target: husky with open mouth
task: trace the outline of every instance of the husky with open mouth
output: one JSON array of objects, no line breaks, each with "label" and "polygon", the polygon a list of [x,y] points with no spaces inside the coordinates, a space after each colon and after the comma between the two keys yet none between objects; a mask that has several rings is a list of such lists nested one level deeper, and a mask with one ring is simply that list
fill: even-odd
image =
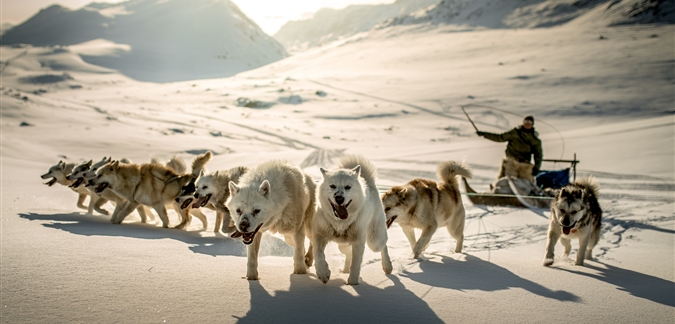
[{"label": "husky with open mouth", "polygon": [[[66,175],[66,180],[74,182],[69,187],[73,189],[78,189],[80,186],[85,187],[85,180],[84,175],[95,166],[93,162],[94,161],[90,160],[75,166],[70,174]],[[89,191],[90,196],[93,203],[89,203],[87,214],[92,215],[94,210],[103,215],[109,215],[109,212],[101,207],[110,199],[107,199],[102,196],[95,193],[92,187],[86,187]],[[102,160],[96,163],[97,167],[99,167],[110,161],[104,157]]]},{"label": "husky with open mouth", "polygon": [[236,238],[241,237],[247,248],[248,258],[246,280],[258,280],[258,253],[264,231],[277,232],[283,234],[287,243],[294,248],[294,274],[307,274],[307,268],[313,263],[311,240],[309,249],[305,255],[305,237],[311,238],[311,223],[315,213],[315,194],[316,186],[310,176],[306,175],[297,167],[285,161],[273,160],[264,163],[244,174],[239,180],[239,185],[232,181],[228,183],[230,197],[226,203],[237,230],[230,236]]},{"label": "husky with open mouth", "polygon": [[[110,221],[115,224],[120,224],[129,213],[141,205],[152,207],[160,217],[163,227],[169,228],[169,220],[165,206],[174,206],[182,221],[176,228],[185,228],[186,218],[189,222],[189,215],[181,210],[175,201],[182,187],[195,177],[193,173],[182,174],[170,167],[157,163],[139,164],[122,164],[118,161],[113,161],[98,169],[94,178],[89,181],[90,185],[95,186],[95,192],[100,193],[107,189],[109,189],[119,196],[125,199],[125,203],[117,205]],[[196,157],[192,167],[203,168],[204,164],[210,160],[210,154]],[[206,220],[204,216],[202,222],[206,227]]]},{"label": "husky with open mouth", "polygon": [[[388,226],[395,222],[400,225],[411,246],[414,258],[420,258],[437,229],[444,226],[452,237],[456,240],[455,253],[461,253],[463,245],[465,217],[465,211],[461,197],[457,176],[472,177],[471,169],[465,163],[454,161],[446,161],[438,164],[437,171],[440,182],[426,179],[414,179],[401,186],[394,186],[381,196],[387,219]],[[415,238],[415,227],[422,230],[419,240]]]},{"label": "husky with open mouth", "polygon": [[595,178],[587,177],[576,181],[563,187],[557,194],[552,204],[546,249],[546,254],[543,262],[543,266],[551,266],[554,261],[554,253],[555,245],[559,239],[564,248],[563,258],[567,258],[571,251],[571,239],[579,239],[579,247],[574,265],[583,265],[585,259],[592,260],[592,250],[599,240],[600,235],[602,211],[598,202],[599,186]]},{"label": "husky with open mouth", "polygon": [[[229,234],[236,230],[229,211],[225,204],[230,195],[229,182],[238,183],[241,176],[247,172],[247,167],[236,167],[228,170],[219,170],[213,173],[206,174],[200,173],[199,177],[184,186],[177,200],[183,209],[190,207],[195,208],[204,207],[216,211],[216,223],[213,231],[220,234],[221,228],[224,233]],[[223,221],[227,222],[226,226],[223,226]]]},{"label": "husky with open mouth", "polygon": [[[124,203],[126,200],[115,194],[109,189],[105,189],[99,194],[96,193],[94,186],[88,186],[88,181],[92,179],[99,168],[113,161],[111,157],[105,157],[93,164],[92,160],[85,162],[75,167],[71,173],[66,177],[70,180],[76,181],[71,186],[71,188],[78,188],[81,186],[89,190],[91,197],[96,197],[94,204],[89,204],[88,214],[93,214],[93,209],[104,215],[109,215],[108,211],[102,208],[105,203],[109,202],[114,205]],[[147,223],[147,216],[154,217],[152,213],[143,206],[140,206],[136,209],[139,214],[143,223]],[[130,163],[129,159],[122,159],[121,162]]]},{"label": "husky with open mouth", "polygon": [[70,180],[66,177],[71,174],[76,165],[75,163],[66,163],[60,160],[57,164],[49,168],[48,172],[40,176],[43,179],[52,179],[45,184],[51,187],[56,183],[66,186],[78,194],[77,208],[88,209],[88,207],[83,204],[87,197],[90,197],[89,205],[92,205],[96,199],[94,196],[90,196],[90,192],[84,186],[72,187],[74,180]]},{"label": "husky with open mouth", "polygon": [[324,179],[319,186],[318,208],[312,226],[316,273],[318,278],[324,283],[328,282],[331,273],[326,262],[324,250],[328,242],[333,241],[337,242],[340,250],[346,257],[343,273],[349,273],[347,284],[358,285],[362,261],[366,243],[372,251],[381,253],[383,270],[387,274],[391,273],[392,265],[386,244],[388,239],[387,233],[386,218],[375,182],[376,174],[376,168],[369,160],[356,154],[343,157],[335,170],[320,169]]}]

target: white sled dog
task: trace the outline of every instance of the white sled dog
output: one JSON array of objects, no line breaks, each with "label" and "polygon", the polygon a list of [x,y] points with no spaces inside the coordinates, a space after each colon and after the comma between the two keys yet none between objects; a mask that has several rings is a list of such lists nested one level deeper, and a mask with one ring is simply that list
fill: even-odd
[{"label": "white sled dog", "polygon": [[[400,225],[409,242],[413,252],[414,258],[420,258],[438,227],[445,226],[449,233],[456,241],[455,253],[461,253],[463,245],[465,217],[465,211],[462,201],[458,183],[457,174],[471,179],[473,173],[466,164],[453,161],[441,162],[437,168],[437,175],[441,181],[437,182],[425,179],[415,179],[402,186],[395,186],[381,196],[389,227],[395,221]],[[415,227],[423,230],[418,241],[415,237]]]},{"label": "white sled dog", "polygon": [[[229,211],[225,204],[230,195],[229,182],[238,183],[240,177],[249,170],[245,167],[236,167],[228,170],[219,170],[211,174],[200,173],[199,177],[184,186],[177,201],[181,202],[181,208],[187,208],[191,206],[194,208],[206,207],[216,212],[216,223],[213,231],[220,234],[221,228],[224,233],[229,234],[236,230]],[[227,222],[227,226],[223,226],[223,221]]]},{"label": "white sled dog", "polygon": [[600,236],[602,211],[598,202],[599,186],[595,178],[587,177],[576,181],[563,187],[556,196],[552,204],[546,249],[546,254],[543,262],[543,266],[551,266],[554,261],[554,253],[555,245],[559,239],[564,248],[563,258],[567,258],[571,250],[571,239],[579,239],[579,248],[576,258],[575,265],[583,265],[585,259],[592,260],[592,250],[599,240]]},{"label": "white sled dog", "polygon": [[316,186],[310,176],[305,174],[296,166],[284,161],[274,160],[264,163],[244,174],[239,180],[239,185],[230,180],[229,185],[230,197],[226,204],[237,229],[230,237],[242,237],[244,243],[248,245],[247,250],[248,258],[246,280],[258,280],[258,255],[262,236],[265,231],[278,232],[285,236],[285,241],[294,248],[294,274],[306,274],[313,261],[311,241],[309,249],[305,256],[305,237],[311,238],[311,222],[315,212],[315,194]]},{"label": "white sled dog", "polygon": [[316,275],[324,284],[328,281],[331,273],[326,262],[324,250],[329,241],[337,242],[340,250],[346,257],[343,273],[350,273],[346,283],[358,286],[365,245],[375,252],[381,252],[383,271],[388,274],[392,272],[392,265],[386,244],[388,239],[385,215],[375,182],[377,172],[375,167],[367,158],[357,155],[349,155],[342,158],[336,170],[330,170],[320,169],[324,179],[319,186],[318,208],[312,226]]},{"label": "white sled dog", "polygon": [[71,174],[76,164],[74,163],[66,163],[60,160],[57,164],[49,168],[48,172],[40,176],[43,179],[47,179],[51,178],[52,179],[45,184],[51,187],[56,183],[69,187],[78,194],[77,207],[83,209],[88,209],[88,207],[84,205],[84,202],[88,196],[90,197],[89,206],[95,203],[96,197],[90,196],[90,192],[82,186],[75,188],[70,186],[76,181],[67,179],[67,175]]}]

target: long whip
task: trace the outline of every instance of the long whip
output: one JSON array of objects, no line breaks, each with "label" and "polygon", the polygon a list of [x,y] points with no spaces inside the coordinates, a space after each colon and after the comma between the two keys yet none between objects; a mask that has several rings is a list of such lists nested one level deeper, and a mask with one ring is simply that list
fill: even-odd
[{"label": "long whip", "polygon": [[464,106],[461,107],[462,110],[466,116],[468,120],[469,120],[473,127],[476,131],[476,132],[480,132],[479,131],[474,123],[467,113],[464,108]]}]

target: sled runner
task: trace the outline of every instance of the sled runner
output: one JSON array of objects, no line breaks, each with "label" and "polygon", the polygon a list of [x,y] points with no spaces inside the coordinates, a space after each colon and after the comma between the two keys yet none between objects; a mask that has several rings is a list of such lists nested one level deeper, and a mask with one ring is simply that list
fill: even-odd
[{"label": "sled runner", "polygon": [[573,182],[576,178],[576,166],[580,161],[576,160],[576,153],[573,160],[543,159],[544,162],[563,163],[570,163],[571,167],[560,170],[546,171],[541,171],[536,177],[536,185],[530,181],[513,177],[505,177],[501,178],[491,185],[491,191],[481,193],[477,192],[471,187],[466,179],[462,178],[465,186],[467,195],[470,201],[474,204],[496,206],[506,206],[536,208],[550,208],[550,204],[555,194],[556,190],[566,185],[570,182],[570,171],[572,171]]}]

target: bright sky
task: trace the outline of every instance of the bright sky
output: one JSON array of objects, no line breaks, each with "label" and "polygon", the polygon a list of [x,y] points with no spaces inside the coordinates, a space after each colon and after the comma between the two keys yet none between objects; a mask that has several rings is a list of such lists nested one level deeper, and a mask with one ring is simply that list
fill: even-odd
[{"label": "bright sky", "polygon": [[[250,18],[256,22],[265,32],[271,35],[277,32],[279,28],[289,20],[294,20],[310,18],[312,14],[321,8],[327,7],[340,9],[352,4],[375,4],[392,3],[396,0],[231,0]],[[3,23],[7,22],[15,24],[21,23],[42,9],[56,3],[72,9],[77,9],[91,2],[98,2],[117,3],[123,1],[117,0],[0,0],[0,17]]]}]

